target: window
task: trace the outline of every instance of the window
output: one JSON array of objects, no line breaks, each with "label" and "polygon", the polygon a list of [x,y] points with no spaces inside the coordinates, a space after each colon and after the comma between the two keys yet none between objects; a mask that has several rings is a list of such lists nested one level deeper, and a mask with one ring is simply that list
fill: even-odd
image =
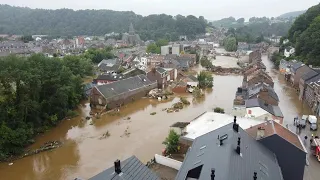
[{"label": "window", "polygon": [[188,171],[188,173],[186,179],[187,180],[192,178],[193,179],[199,179],[202,169],[203,165],[201,165]]}]

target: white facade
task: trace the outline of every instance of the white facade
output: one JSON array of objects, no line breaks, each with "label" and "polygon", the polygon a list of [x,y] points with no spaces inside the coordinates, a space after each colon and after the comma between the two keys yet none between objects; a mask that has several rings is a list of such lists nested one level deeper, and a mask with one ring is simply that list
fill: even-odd
[{"label": "white facade", "polygon": [[165,55],[169,54],[169,50],[170,46],[168,45],[166,46],[161,46],[161,55]]},{"label": "white facade", "polygon": [[[234,116],[230,115],[217,113],[213,112],[206,112],[204,113],[193,120],[190,123],[186,128],[187,133],[184,137],[192,139],[194,139],[202,135],[212,131],[228,124],[233,122],[234,118]],[[237,117],[237,123],[239,124],[241,128],[246,129],[261,123],[265,121],[260,120],[242,117]]]},{"label": "white facade", "polygon": [[250,118],[254,118],[266,121],[267,120],[272,120],[276,121],[276,122],[281,124],[283,122],[280,122],[280,121],[273,118],[273,115],[263,109],[259,107],[254,107],[250,108],[246,108],[246,117]]},{"label": "white facade", "polygon": [[180,55],[180,45],[173,45],[172,48],[172,54],[179,55]]},{"label": "white facade", "polygon": [[285,49],[284,54],[285,57],[289,57],[293,54],[295,53],[295,48],[291,48],[288,52],[287,49]]}]

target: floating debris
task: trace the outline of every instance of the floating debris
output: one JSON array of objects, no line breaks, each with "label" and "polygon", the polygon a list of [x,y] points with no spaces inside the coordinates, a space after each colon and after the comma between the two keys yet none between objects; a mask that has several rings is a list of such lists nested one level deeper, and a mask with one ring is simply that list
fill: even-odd
[{"label": "floating debris", "polygon": [[12,163],[7,164],[10,166],[11,166],[14,164]]},{"label": "floating debris", "polygon": [[110,136],[110,134],[108,130],[107,132],[102,134],[102,136],[98,139],[102,140],[100,139],[104,139]]},{"label": "floating debris", "polygon": [[155,115],[156,113],[157,112],[154,112],[150,113],[150,115]]}]

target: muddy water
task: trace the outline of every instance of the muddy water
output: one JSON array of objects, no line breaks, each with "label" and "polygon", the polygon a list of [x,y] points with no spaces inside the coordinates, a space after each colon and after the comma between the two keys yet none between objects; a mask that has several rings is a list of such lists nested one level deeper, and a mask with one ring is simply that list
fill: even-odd
[{"label": "muddy water", "polygon": [[[76,118],[64,121],[55,128],[41,136],[37,138],[36,143],[30,148],[36,148],[46,141],[55,140],[61,140],[65,144],[61,147],[50,152],[46,152],[15,161],[13,165],[9,167],[7,163],[0,164],[0,179],[9,180],[45,180],[72,179],[78,177],[85,178],[89,178],[105,169],[111,166],[114,160],[118,158],[123,159],[135,155],[144,162],[148,161],[153,157],[155,153],[160,153],[163,148],[162,142],[168,133],[170,125],[178,121],[189,121],[197,116],[204,111],[209,110],[217,106],[224,108],[228,114],[231,110],[235,92],[237,88],[242,82],[242,76],[214,76],[214,86],[212,90],[206,91],[206,98],[201,101],[195,101],[188,107],[177,113],[168,114],[161,109],[169,107],[179,99],[176,98],[168,102],[158,102],[157,100],[143,99],[137,101],[121,109],[121,116],[104,116],[94,121],[94,125],[90,125],[88,121],[82,122],[81,118],[86,117],[90,110],[88,104],[83,104],[79,110],[81,117]],[[309,110],[298,101],[296,93],[290,88],[285,85],[284,78],[275,71],[271,70],[272,65],[264,55],[263,60],[275,82],[275,89],[280,99],[280,106],[285,117],[285,123],[292,124],[292,118],[298,114],[309,114]],[[101,135],[109,130],[110,137],[104,139],[100,139]],[[192,101],[192,97],[188,94],[185,95]],[[157,112],[154,116],[150,115],[151,112]],[[131,120],[123,120],[129,116]],[[130,134],[125,134],[126,129]]]},{"label": "muddy water", "polygon": [[285,75],[280,74],[277,70],[273,69],[273,65],[271,61],[268,59],[266,55],[262,55],[262,60],[266,66],[267,70],[274,81],[274,88],[276,92],[279,97],[280,101],[279,105],[281,109],[284,116],[284,125],[288,124],[289,126],[293,127],[293,118],[298,115],[300,116],[304,114],[312,114],[312,113],[307,105],[300,101],[299,101],[298,97],[298,93],[285,81],[284,76]]},{"label": "muddy water", "polygon": [[[204,111],[209,110],[217,106],[224,108],[227,112],[231,111],[232,104],[236,88],[241,84],[242,76],[214,76],[214,86],[212,90],[206,91],[206,99],[193,102],[190,106],[176,113],[169,114],[161,110],[169,107],[178,100],[178,97],[168,102],[160,103],[156,100],[148,99],[141,99],[121,109],[121,116],[104,116],[94,121],[94,126],[87,122],[82,123],[80,117],[64,121],[57,127],[37,138],[35,144],[30,148],[35,148],[39,146],[43,143],[50,140],[61,140],[65,144],[61,147],[50,152],[46,152],[15,161],[11,167],[7,163],[0,165],[0,179],[11,180],[66,179],[73,179],[77,177],[88,178],[111,166],[114,160],[118,158],[123,159],[135,155],[144,162],[148,161],[153,157],[155,153],[160,153],[164,147],[162,143],[169,130],[169,126],[175,122],[180,121],[189,121],[197,116]],[[83,104],[79,111],[84,118],[89,112],[89,108],[88,104]],[[105,131],[109,131],[110,137],[103,139],[99,139]],[[188,94],[184,94],[188,97],[191,102],[193,98]],[[157,112],[154,116],[150,115],[151,112]],[[129,116],[131,120],[123,120]],[[131,134],[125,135],[126,130]]]}]

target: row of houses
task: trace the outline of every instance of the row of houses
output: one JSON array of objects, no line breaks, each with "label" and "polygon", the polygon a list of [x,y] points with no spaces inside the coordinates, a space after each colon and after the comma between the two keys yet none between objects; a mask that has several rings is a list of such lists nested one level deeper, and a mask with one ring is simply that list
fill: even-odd
[{"label": "row of houses", "polygon": [[261,54],[259,51],[255,51],[249,54],[249,60],[250,64],[244,69],[242,86],[238,88],[235,95],[234,104],[234,111],[240,115],[252,118],[260,119],[265,120],[272,120],[276,121],[281,124],[283,123],[283,115],[281,110],[279,106],[279,99],[276,92],[274,90],[274,83],[271,77],[266,71],[266,67],[263,63],[261,59]]},{"label": "row of houses", "polygon": [[[304,171],[306,164],[306,157],[307,151],[300,137],[293,132],[274,121],[253,120],[249,118],[240,118],[233,116],[211,112],[205,112],[189,122],[179,122],[172,125],[170,128],[177,129],[177,133],[181,134],[179,141],[180,153],[185,154],[183,163],[166,157],[155,155],[155,162],[159,164],[177,169],[176,180],[196,179],[200,180],[217,179],[229,180],[238,179],[255,180],[259,179],[270,180],[301,180],[304,176]],[[90,180],[133,179],[133,180],[152,179],[164,179],[159,174],[150,169],[134,156],[122,161],[116,160],[113,166],[90,178]]]},{"label": "row of houses", "polygon": [[280,63],[279,67],[279,71],[284,75],[286,79],[296,90],[299,95],[299,100],[306,102],[306,103],[312,110],[317,116],[320,116],[320,94],[319,90],[320,80],[320,68],[314,68],[296,60],[291,61],[281,60]]},{"label": "row of houses", "polygon": [[[93,82],[93,86],[87,86],[93,89],[86,89],[85,93],[90,99],[91,106],[101,109],[107,108],[108,109],[112,109],[147,95],[149,91],[155,88],[164,89],[175,82],[179,82],[174,84],[175,86],[171,88],[175,92],[187,92],[188,87],[198,86],[198,80],[194,77],[181,75],[182,68],[174,66],[165,66],[165,60],[158,64],[150,65],[150,60],[154,59],[148,57],[145,63],[148,67],[144,68],[140,68],[134,65],[136,57],[131,56],[124,60],[120,58],[102,60],[98,65],[99,72],[97,77]],[[174,56],[180,60],[194,65],[196,62],[196,55],[183,54],[185,55]],[[178,73],[179,74],[179,80],[178,81]]]}]

